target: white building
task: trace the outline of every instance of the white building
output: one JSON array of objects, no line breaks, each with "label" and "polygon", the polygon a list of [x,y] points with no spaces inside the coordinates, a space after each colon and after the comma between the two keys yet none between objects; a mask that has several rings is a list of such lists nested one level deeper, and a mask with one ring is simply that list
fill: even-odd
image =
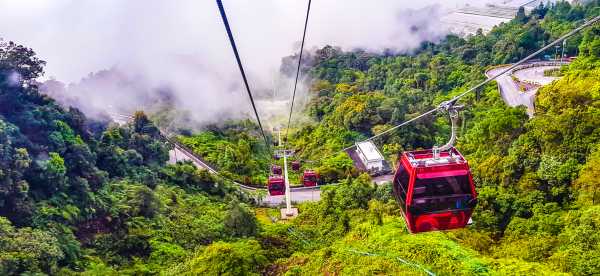
[{"label": "white building", "polygon": [[374,144],[370,141],[356,143],[356,152],[361,161],[367,170],[368,171],[374,173],[382,172],[386,168],[385,163],[385,159]]}]

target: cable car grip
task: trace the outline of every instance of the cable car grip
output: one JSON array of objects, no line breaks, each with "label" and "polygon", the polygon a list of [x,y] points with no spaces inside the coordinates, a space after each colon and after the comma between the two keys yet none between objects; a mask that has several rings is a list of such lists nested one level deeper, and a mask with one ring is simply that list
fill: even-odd
[{"label": "cable car grip", "polygon": [[432,150],[434,159],[439,159],[440,152],[448,150],[452,148],[456,140],[457,133],[458,129],[458,125],[459,111],[465,107],[461,105],[454,105],[457,100],[452,100],[450,101],[445,101],[440,104],[438,108],[448,113],[450,118],[451,126],[451,136],[449,141],[444,145],[440,147],[434,146]]}]

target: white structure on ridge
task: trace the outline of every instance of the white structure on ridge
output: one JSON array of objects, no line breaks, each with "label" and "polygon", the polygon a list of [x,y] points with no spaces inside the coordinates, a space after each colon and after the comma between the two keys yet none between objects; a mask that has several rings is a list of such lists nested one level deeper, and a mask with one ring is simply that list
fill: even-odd
[{"label": "white structure on ridge", "polygon": [[374,144],[370,141],[366,141],[362,142],[356,143],[356,152],[366,169],[371,173],[378,174],[376,173],[382,172],[385,168],[385,159]]},{"label": "white structure on ridge", "polygon": [[[503,0],[480,6],[473,6],[468,4],[449,13],[441,18],[441,22],[448,27],[449,31],[460,36],[465,36],[476,33],[478,29],[482,30],[484,34],[490,31],[493,27],[509,21],[515,17],[520,7],[524,8],[526,14],[528,14],[542,3],[545,5],[556,2],[561,0]],[[566,1],[572,3],[578,1]]]}]

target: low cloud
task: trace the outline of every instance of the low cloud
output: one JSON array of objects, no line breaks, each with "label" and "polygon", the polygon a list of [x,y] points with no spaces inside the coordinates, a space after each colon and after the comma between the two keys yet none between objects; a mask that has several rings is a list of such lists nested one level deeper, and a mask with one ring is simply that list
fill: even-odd
[{"label": "low cloud", "polygon": [[[41,58],[47,61],[46,78],[51,79],[45,89],[64,104],[77,106],[92,116],[104,110],[127,112],[164,101],[189,115],[200,124],[235,118],[254,117],[249,108],[249,104],[215,1],[105,0],[101,1],[43,0],[0,0],[0,36],[33,48]],[[447,33],[438,18],[448,9],[460,5],[466,1],[408,1],[384,0],[369,2],[355,0],[343,1],[324,0],[313,1],[307,36],[306,50],[333,44],[347,50],[359,48],[369,51],[409,51],[424,41],[437,41]],[[307,1],[224,1],[224,4],[253,90],[257,95],[260,115],[273,118],[284,116],[289,109],[287,100],[291,95],[293,84],[290,78],[279,71],[282,58],[298,51]],[[308,85],[303,84],[298,91],[301,102],[306,93]]]}]

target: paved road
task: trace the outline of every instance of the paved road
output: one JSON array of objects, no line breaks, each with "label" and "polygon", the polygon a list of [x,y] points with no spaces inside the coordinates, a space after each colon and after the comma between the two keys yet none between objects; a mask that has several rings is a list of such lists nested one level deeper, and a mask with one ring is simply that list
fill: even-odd
[{"label": "paved road", "polygon": [[[190,154],[183,148],[175,146],[175,148],[169,152],[170,158],[169,162],[174,163],[178,161],[187,160],[192,161],[197,167],[211,171],[213,173],[217,172],[201,160]],[[316,201],[320,200],[320,187],[299,187],[297,188],[292,188],[291,197],[292,202]],[[261,201],[267,205],[276,206],[281,204],[285,204],[285,196],[282,195],[278,196],[271,196],[267,194]],[[380,185],[386,182],[391,182],[394,175],[381,175],[373,178],[373,182]],[[243,189],[253,191],[257,189],[255,188],[236,183],[238,185]]]},{"label": "paved road", "polygon": [[[527,107],[527,112],[531,118],[534,114],[534,109],[535,95],[539,87],[539,85],[525,92],[519,91],[519,86],[512,78],[509,71],[496,79],[502,97],[506,104],[513,107],[522,105]],[[557,66],[542,66],[538,67],[535,67],[519,70],[514,73],[516,77],[524,81],[532,81],[544,85],[550,83],[557,78],[551,77],[544,77],[543,72],[548,69],[557,68]],[[510,65],[507,65],[503,67],[495,68],[486,72],[486,76],[489,77],[494,76]]]},{"label": "paved road", "polygon": [[[197,168],[205,169],[212,173],[219,173],[205,162],[193,154],[187,149],[180,146],[176,143],[173,143],[174,147],[169,153],[169,163],[173,164],[179,161],[190,160]],[[291,189],[291,198],[292,202],[316,201],[320,200],[320,187],[300,187]],[[271,196],[267,194],[262,200],[262,202],[272,206],[276,206],[285,203],[285,196]],[[124,115],[112,114],[111,115],[114,121],[120,124],[125,124],[132,117]],[[374,177],[373,182],[377,184],[382,184],[391,181],[393,176],[389,175]],[[237,185],[241,188],[248,191],[256,191],[256,188],[244,185],[236,182]]]},{"label": "paved road", "polygon": [[[204,162],[193,155],[187,152],[187,150],[176,145],[175,148],[169,152],[170,159],[169,162],[173,163],[184,160],[189,160],[199,168],[208,170],[212,173],[217,173],[216,171]],[[320,187],[301,187],[299,188],[292,188],[291,197],[292,202],[316,201],[320,200]],[[267,194],[262,201],[269,205],[275,206],[285,202],[285,196],[271,196]],[[243,189],[250,191],[255,191],[257,188],[246,186],[240,183],[235,183]]]},{"label": "paved road", "polygon": [[[297,203],[309,201],[316,201],[320,200],[320,190],[315,188],[300,190],[293,190],[291,193],[291,199],[292,203]],[[262,201],[268,205],[272,206],[285,205],[285,195],[275,196],[271,196],[267,195]]]},{"label": "paved road", "polygon": [[[292,191],[292,202],[316,201],[320,200],[320,190],[312,188],[297,188]],[[268,196],[262,201],[269,205],[274,206],[285,203],[285,196]],[[380,185],[393,180],[393,175],[383,175],[381,176],[373,177],[372,180],[374,184]],[[331,186],[330,184],[326,186]]]},{"label": "paved road", "polygon": [[384,175],[373,177],[372,176],[372,181],[377,184],[379,185],[383,184],[387,182],[392,182],[393,180],[394,175],[392,174],[388,174],[390,175]]},{"label": "paved road", "polygon": [[[169,152],[170,158],[169,162],[174,163],[178,161],[187,160],[191,161],[199,168],[208,170],[212,173],[217,173],[216,171],[204,162],[191,154],[187,152],[187,150],[176,145],[175,144],[175,148]],[[320,191],[318,187],[309,187],[305,188],[292,188],[291,194],[293,202],[316,201],[320,199]],[[275,206],[285,201],[285,196],[274,196],[266,195],[262,201],[267,204]],[[243,189],[251,191],[258,190],[253,187],[246,186],[240,183],[235,183]]]},{"label": "paved road", "polygon": [[556,69],[560,66],[544,66],[542,67],[534,67],[516,71],[514,74],[517,78],[523,80],[534,81],[542,85],[546,85],[557,79],[557,77],[550,77],[544,76],[544,71],[551,69]]}]

